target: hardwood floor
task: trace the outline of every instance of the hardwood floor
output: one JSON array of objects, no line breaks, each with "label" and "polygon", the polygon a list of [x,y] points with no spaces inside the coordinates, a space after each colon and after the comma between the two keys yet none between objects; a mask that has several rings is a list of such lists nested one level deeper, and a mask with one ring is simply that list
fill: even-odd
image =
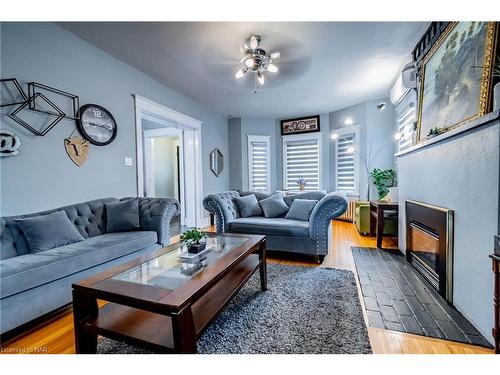
[{"label": "hardwood floor", "polygon": [[[493,350],[465,344],[375,328],[368,328],[370,343],[375,354],[493,354]],[[6,343],[1,343],[1,353],[74,353],[73,320],[70,308],[58,316],[29,332]],[[350,246],[375,247],[375,238],[361,236],[351,223],[341,222],[336,221],[332,226],[332,242],[330,252],[321,266],[356,271]],[[269,263],[315,267],[319,265],[303,260],[297,260],[285,258],[270,258]],[[396,241],[384,238],[383,247],[397,247]],[[358,283],[358,291],[360,287]]]}]

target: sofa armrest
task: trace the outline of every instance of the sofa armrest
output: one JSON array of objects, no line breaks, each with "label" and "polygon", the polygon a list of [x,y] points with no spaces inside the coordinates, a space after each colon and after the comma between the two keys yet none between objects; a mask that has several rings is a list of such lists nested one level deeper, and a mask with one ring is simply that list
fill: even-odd
[{"label": "sofa armrest", "polygon": [[147,198],[139,197],[139,204],[140,226],[142,230],[151,231],[156,231],[158,238],[158,243],[164,246],[168,245],[170,240],[170,223],[173,217],[180,212],[180,204],[176,199],[170,198]]},{"label": "sofa armrest", "polygon": [[330,193],[320,200],[315,206],[310,216],[309,223],[309,237],[317,243],[317,249],[318,255],[326,255],[328,252],[328,230],[331,220],[343,214],[347,209],[348,204],[346,199],[344,196],[337,193]]},{"label": "sofa armrest", "polygon": [[240,197],[240,193],[236,191],[227,191],[222,193],[211,194],[204,198],[203,202],[204,208],[215,216],[216,227],[218,233],[223,233],[228,232],[229,229],[228,224],[240,216],[233,199],[236,197]]}]

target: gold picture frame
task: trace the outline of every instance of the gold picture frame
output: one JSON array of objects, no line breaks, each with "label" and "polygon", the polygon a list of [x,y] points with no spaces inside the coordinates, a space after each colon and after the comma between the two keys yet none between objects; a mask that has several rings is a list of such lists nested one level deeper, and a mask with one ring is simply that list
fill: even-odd
[{"label": "gold picture frame", "polygon": [[[417,120],[417,144],[425,141],[432,131],[437,135],[456,128],[465,123],[485,115],[489,110],[491,99],[492,73],[496,44],[497,22],[472,22],[451,22],[422,60],[422,72],[420,77],[418,115]],[[477,44],[478,40],[485,43],[481,61],[460,67],[457,60],[464,59],[464,55],[477,59],[479,50],[483,44]],[[445,77],[439,81],[439,68]],[[440,97],[436,92],[442,90],[446,95]],[[451,87],[447,86],[447,79],[455,84]]]}]

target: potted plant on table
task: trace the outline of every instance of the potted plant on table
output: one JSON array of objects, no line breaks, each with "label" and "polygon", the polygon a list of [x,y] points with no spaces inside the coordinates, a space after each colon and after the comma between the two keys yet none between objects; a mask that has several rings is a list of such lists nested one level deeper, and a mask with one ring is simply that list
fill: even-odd
[{"label": "potted plant on table", "polygon": [[180,235],[181,242],[187,246],[189,253],[197,254],[206,249],[206,238],[207,236],[204,232],[193,229],[192,230],[188,230],[184,232]]},{"label": "potted plant on table", "polygon": [[376,168],[369,174],[373,178],[373,182],[376,187],[379,196],[379,200],[385,197],[389,193],[389,189],[395,186],[396,182],[396,174],[394,170],[390,169],[383,170]]}]

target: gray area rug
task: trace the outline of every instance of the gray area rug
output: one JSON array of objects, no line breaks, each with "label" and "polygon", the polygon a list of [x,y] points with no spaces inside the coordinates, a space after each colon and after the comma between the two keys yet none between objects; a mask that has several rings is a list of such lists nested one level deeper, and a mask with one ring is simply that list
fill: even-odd
[{"label": "gray area rug", "polygon": [[410,264],[402,253],[371,248],[352,247],[353,253],[370,327],[381,328],[426,336],[491,347],[489,343],[469,321],[434,290]]},{"label": "gray area rug", "polygon": [[[287,266],[271,264],[268,268],[268,290],[261,293],[258,273],[253,276],[235,298],[209,327],[198,341],[198,353],[211,354],[288,354],[321,353],[335,354],[340,353],[366,354],[372,353],[359,299],[354,274],[350,271],[312,267]],[[98,345],[98,353],[118,354],[147,352],[139,348],[105,338],[100,338]]]}]

